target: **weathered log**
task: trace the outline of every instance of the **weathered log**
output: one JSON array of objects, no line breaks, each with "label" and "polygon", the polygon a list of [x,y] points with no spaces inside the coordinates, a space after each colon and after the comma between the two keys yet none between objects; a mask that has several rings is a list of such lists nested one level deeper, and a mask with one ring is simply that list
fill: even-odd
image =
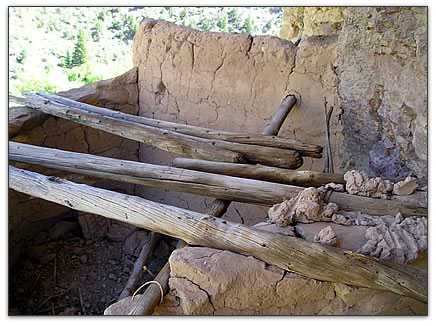
[{"label": "weathered log", "polygon": [[85,110],[62,105],[36,95],[29,95],[27,99],[22,99],[23,103],[28,106],[39,109],[46,113],[124,137],[130,139],[143,142],[178,155],[219,161],[234,162],[241,162],[241,155],[251,162],[274,166],[294,169],[300,167],[303,163],[301,155],[295,151],[273,148],[262,146],[241,144],[218,140],[211,140],[187,135],[163,129],[153,127],[117,118],[108,117],[99,113],[90,113]]},{"label": "weathered log", "polygon": [[192,159],[186,158],[175,158],[172,164],[176,167],[185,169],[225,175],[252,179],[308,187],[319,187],[332,182],[338,184],[345,184],[344,178],[342,174],[337,174],[323,173],[311,171],[299,170],[291,170],[259,165],[239,164]]},{"label": "weathered log", "polygon": [[274,234],[206,215],[163,204],[153,202],[142,198],[93,187],[43,175],[9,166],[9,187],[17,191],[63,205],[73,209],[103,216],[183,240],[189,244],[221,249],[255,257],[285,270],[319,280],[335,282],[393,292],[398,294],[412,297],[423,302],[427,302],[427,272],[410,266],[378,260],[372,257],[357,254],[337,248],[323,245],[298,238]]},{"label": "weathered log", "polygon": [[[275,136],[277,135],[287,116],[292,109],[296,101],[295,96],[287,96],[275,112],[272,117],[271,122],[263,131],[263,135],[268,136]],[[231,203],[231,201],[220,199],[215,199],[212,203],[208,205],[206,214],[217,217],[221,217],[225,214],[229,207]]]},{"label": "weathered log", "polygon": [[[106,116],[117,118],[150,126],[174,131],[188,135],[206,139],[219,140],[244,144],[257,145],[298,151],[303,156],[321,158],[323,149],[322,146],[304,143],[304,142],[277,137],[277,133],[252,134],[243,134],[216,130],[160,120],[126,114],[124,113],[97,107],[72,100],[56,95],[43,94],[37,93],[41,96],[58,103],[80,109],[83,109],[89,112],[102,114]],[[277,115],[274,116],[275,120],[266,128],[266,131],[273,131],[277,130],[276,123],[283,123],[286,111],[293,108],[295,96],[287,96],[277,111]]]},{"label": "weathered log", "polygon": [[[161,299],[161,293],[159,288],[155,285],[150,284],[148,288],[145,290],[137,304],[129,313],[129,315],[151,315],[156,307],[159,303]],[[168,282],[170,275],[170,266],[168,261],[166,263],[157,275],[154,280],[160,284],[165,295],[169,291],[169,286]],[[186,242],[180,240],[177,244],[176,249],[186,246]]]},{"label": "weathered log", "polygon": [[153,255],[153,251],[160,238],[160,233],[150,232],[148,236],[147,241],[144,245],[134,265],[133,269],[127,282],[125,287],[119,296],[118,301],[132,295],[137,288],[141,285],[145,272],[143,267],[148,265],[151,260]]},{"label": "weathered log", "polygon": [[[157,187],[176,191],[185,192],[227,200],[270,206],[296,196],[305,188],[295,186],[208,173],[131,161],[108,158],[41,147],[13,142],[9,142],[9,159],[17,162],[35,164],[49,168],[61,169],[65,171],[83,174],[136,184]],[[330,197],[330,201],[336,203],[341,209],[359,211],[372,215],[391,215],[400,212],[405,216],[427,215],[427,209],[418,207],[402,202],[391,200],[386,200],[357,196],[343,193],[333,192]]]},{"label": "weathered log", "polygon": [[240,162],[242,155],[238,153],[212,145],[194,137],[144,125],[91,113],[51,102],[43,98],[33,95],[25,99],[15,98],[15,101],[19,101],[26,106],[39,109],[45,113],[79,123],[90,127],[108,132],[126,138],[145,143],[177,155],[230,162]]}]

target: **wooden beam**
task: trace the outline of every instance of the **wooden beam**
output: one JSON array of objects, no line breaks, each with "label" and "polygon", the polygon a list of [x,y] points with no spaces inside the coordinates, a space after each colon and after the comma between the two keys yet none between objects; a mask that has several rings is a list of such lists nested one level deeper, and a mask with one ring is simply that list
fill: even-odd
[{"label": "wooden beam", "polygon": [[306,187],[319,187],[332,182],[338,184],[345,184],[344,178],[342,174],[321,173],[312,171],[284,169],[260,165],[239,164],[211,161],[183,158],[175,158],[173,161],[173,166],[190,170],[212,173],[259,180]]},{"label": "wooden beam", "polygon": [[280,127],[284,121],[285,113],[289,113],[295,103],[295,97],[291,95],[286,97],[278,109],[271,123],[266,129],[267,132],[272,131],[272,133],[258,134],[244,134],[222,131],[160,120],[131,115],[104,108],[97,107],[79,102],[55,95],[44,94],[38,93],[38,95],[58,103],[76,108],[85,110],[91,113],[96,113],[115,118],[119,118],[124,120],[173,131],[201,138],[216,140],[220,140],[244,144],[257,145],[298,151],[302,156],[306,156],[318,158],[322,157],[323,146],[308,144],[300,141],[282,138],[276,136],[277,124],[280,123]]},{"label": "wooden beam", "polygon": [[97,129],[105,131],[119,136],[151,145],[176,155],[230,162],[240,162],[242,159],[242,154],[223,149],[201,141],[197,141],[195,137],[188,136],[169,131],[143,125],[132,122],[91,113],[52,102],[40,97],[34,95],[24,99],[14,98],[29,107],[39,109],[45,113]]},{"label": "wooden beam", "polygon": [[73,209],[98,215],[117,220],[183,240],[189,244],[221,249],[255,257],[279,268],[322,281],[328,281],[392,292],[411,297],[423,302],[427,302],[427,272],[407,265],[383,261],[370,257],[333,247],[327,246],[297,238],[274,234],[206,215],[163,204],[157,203],[137,197],[97,188],[35,173],[9,166],[9,187],[17,191],[63,205]]},{"label": "wooden beam", "polygon": [[[77,153],[13,142],[9,142],[9,159],[15,161],[24,163],[35,164],[49,168],[59,169],[70,172],[88,175],[147,186],[152,186],[176,191],[185,192],[227,200],[270,206],[296,196],[305,188],[301,187],[234,177],[163,166],[96,156],[94,155]],[[400,211],[404,216],[427,215],[427,209],[392,200],[385,200],[359,196],[343,193],[333,192],[329,200],[336,203],[341,209],[359,211],[372,215],[394,215]]]}]

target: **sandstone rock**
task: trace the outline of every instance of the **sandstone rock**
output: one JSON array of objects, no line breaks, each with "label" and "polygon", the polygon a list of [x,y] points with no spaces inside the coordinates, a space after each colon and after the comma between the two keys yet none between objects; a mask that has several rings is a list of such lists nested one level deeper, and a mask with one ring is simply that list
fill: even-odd
[{"label": "sandstone rock", "polygon": [[51,239],[56,240],[60,238],[63,235],[74,230],[78,227],[78,223],[76,222],[60,221],[48,230],[48,237]]},{"label": "sandstone rock", "polygon": [[318,242],[325,245],[336,246],[337,242],[337,238],[336,235],[331,226],[330,226],[323,228],[318,234],[313,237],[313,242]]},{"label": "sandstone rock", "polygon": [[9,131],[8,129],[9,137],[13,137],[24,131],[29,130],[39,125],[49,117],[41,111],[37,110],[26,107],[17,106],[15,107],[9,107],[8,114],[9,118],[8,123]]},{"label": "sandstone rock", "polygon": [[147,240],[148,234],[148,232],[144,231],[135,231],[129,236],[128,236],[123,245],[123,251],[128,254],[131,255],[138,256],[143,246]]},{"label": "sandstone rock", "polygon": [[112,222],[109,227],[108,231],[106,235],[107,238],[113,241],[120,242],[125,241],[128,236],[134,232],[135,228],[134,226],[124,223],[116,223]]},{"label": "sandstone rock", "polygon": [[[337,77],[343,112],[342,116],[344,140],[341,156],[346,169],[359,169],[375,175],[390,177],[405,177],[411,172],[420,179],[427,179],[427,51],[428,47],[427,34],[428,25],[427,18],[427,8],[409,7],[396,8],[384,7],[345,7],[343,11],[344,20],[341,31],[338,35]],[[410,92],[415,96],[409,97]]]},{"label": "sandstone rock", "polygon": [[387,180],[383,180],[381,177],[369,178],[367,174],[363,171],[350,170],[352,171],[347,171],[344,175],[344,179],[346,182],[346,189],[348,193],[355,195],[365,196],[379,198],[386,198],[386,194],[392,191],[393,187],[393,182]]},{"label": "sandstone rock", "polygon": [[427,305],[410,298],[391,293],[363,288],[351,287],[329,282],[321,282],[278,269],[252,257],[248,257],[226,251],[197,247],[187,247],[174,251],[170,257],[171,275],[169,284],[171,292],[165,296],[164,303],[156,308],[153,314],[160,315],[180,314],[189,315],[348,315],[373,315],[380,314],[405,315],[426,314]]},{"label": "sandstone rock", "polygon": [[343,8],[339,7],[284,7],[282,26],[280,32],[280,36],[289,40],[298,37],[320,36],[336,34],[341,30],[343,19]]},{"label": "sandstone rock", "polygon": [[140,296],[135,296],[132,301],[132,296],[129,296],[125,298],[112,304],[104,310],[104,315],[128,315],[131,310],[139,302]]},{"label": "sandstone rock", "polygon": [[366,230],[365,235],[368,241],[359,251],[365,254],[386,260],[390,260],[401,263],[405,263],[417,259],[420,252],[427,250],[427,217],[409,217],[404,220],[401,216],[397,216],[394,223],[390,225],[382,224],[375,227],[371,227]]},{"label": "sandstone rock", "polygon": [[345,250],[348,250],[356,252],[367,242],[365,235],[365,233],[368,227],[351,225],[352,226],[345,226],[332,223],[320,222],[314,222],[316,223],[309,224],[297,223],[295,226],[295,231],[298,237],[300,237],[306,240],[313,241],[314,237],[320,233],[324,228],[330,227],[336,235],[337,242],[336,246]]},{"label": "sandstone rock", "polygon": [[411,194],[416,190],[418,186],[416,178],[411,177],[407,177],[405,180],[394,184],[393,189],[393,194],[401,196],[405,195],[409,195]]},{"label": "sandstone rock", "polygon": [[272,222],[280,226],[286,226],[294,224],[298,222],[303,223],[312,223],[315,221],[332,221],[337,222],[343,224],[347,223],[345,218],[338,215],[338,206],[334,203],[331,202],[326,205],[323,199],[324,197],[324,192],[315,188],[311,187],[303,190],[294,198],[287,200],[282,203],[275,205],[268,210],[268,216]]}]

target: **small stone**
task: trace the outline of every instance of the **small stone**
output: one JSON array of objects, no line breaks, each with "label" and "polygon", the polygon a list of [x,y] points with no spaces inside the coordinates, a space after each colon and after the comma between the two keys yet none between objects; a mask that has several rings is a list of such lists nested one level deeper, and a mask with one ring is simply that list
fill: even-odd
[{"label": "small stone", "polygon": [[87,255],[83,255],[79,257],[80,261],[85,264],[87,262],[88,258],[88,256]]},{"label": "small stone", "polygon": [[142,248],[142,247],[147,240],[148,235],[147,232],[143,231],[136,231],[127,238],[123,245],[123,251],[128,254],[137,256]]},{"label": "small stone", "polygon": [[393,194],[402,196],[405,195],[410,195],[418,188],[417,179],[412,177],[407,177],[404,181],[400,181],[393,185]]},{"label": "small stone", "polygon": [[108,275],[109,280],[110,279],[116,281],[117,280],[117,276],[115,274],[111,273]]},{"label": "small stone", "polygon": [[111,259],[107,261],[109,262],[109,263],[113,265],[116,265],[118,263],[114,260]]},{"label": "small stone", "polygon": [[128,267],[124,267],[123,272],[124,273],[130,274],[128,273],[130,273],[130,269]]},{"label": "small stone", "polygon": [[337,238],[336,235],[331,226],[324,227],[326,228],[321,229],[319,233],[318,234],[314,236],[313,240],[314,242],[318,242],[325,245],[335,246],[337,242]]}]

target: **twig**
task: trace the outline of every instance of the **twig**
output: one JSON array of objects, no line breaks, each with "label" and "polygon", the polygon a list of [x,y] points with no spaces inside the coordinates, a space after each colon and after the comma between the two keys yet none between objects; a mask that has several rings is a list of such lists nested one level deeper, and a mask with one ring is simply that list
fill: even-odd
[{"label": "twig", "polygon": [[52,300],[51,303],[51,307],[52,315],[56,315],[55,314],[54,304]]},{"label": "twig", "polygon": [[40,271],[36,279],[31,288],[29,293],[31,294],[34,290],[37,284],[37,283],[41,276],[43,272],[44,271]]},{"label": "twig", "polygon": [[54,269],[53,273],[54,283],[54,287],[58,286],[57,285],[57,257],[55,257],[54,260]]},{"label": "twig", "polygon": [[61,293],[57,295],[51,295],[42,302],[32,313],[32,315],[39,311],[48,301],[54,298],[60,298],[68,292],[72,287],[72,285],[70,285],[66,290]]},{"label": "twig", "polygon": [[80,302],[83,315],[86,315],[86,311],[84,306],[82,294],[81,287],[79,287],[78,290]]},{"label": "twig", "polygon": [[143,271],[148,273],[149,274],[154,278],[157,276],[151,272],[145,264],[143,267]]}]

